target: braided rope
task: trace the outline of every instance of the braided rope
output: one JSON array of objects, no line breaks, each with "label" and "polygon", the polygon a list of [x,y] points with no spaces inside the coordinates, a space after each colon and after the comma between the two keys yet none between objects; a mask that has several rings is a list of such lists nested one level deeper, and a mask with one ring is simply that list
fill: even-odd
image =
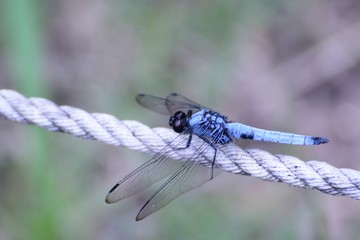
[{"label": "braided rope", "polygon": [[[178,135],[169,128],[150,128],[136,121],[120,121],[111,115],[96,113],[90,114],[80,109],[67,106],[58,106],[48,100],[40,98],[26,98],[13,90],[0,90],[0,116],[15,122],[37,125],[50,131],[63,132],[83,139],[100,141],[117,146],[123,146],[146,153],[157,153]],[[294,156],[280,155],[273,155],[265,151],[257,149],[242,149],[234,144],[228,144],[219,147],[216,163],[217,167],[232,173],[252,176],[264,180],[276,182],[283,182],[295,187],[316,189],[326,194],[341,196],[346,196],[360,200],[360,172],[355,170],[342,168],[338,169],[324,162],[314,161],[304,162]],[[206,151],[196,159],[190,158],[203,141],[194,136],[191,146],[187,150],[167,152],[169,158],[184,161],[195,161],[206,166],[210,167],[214,152]]]}]

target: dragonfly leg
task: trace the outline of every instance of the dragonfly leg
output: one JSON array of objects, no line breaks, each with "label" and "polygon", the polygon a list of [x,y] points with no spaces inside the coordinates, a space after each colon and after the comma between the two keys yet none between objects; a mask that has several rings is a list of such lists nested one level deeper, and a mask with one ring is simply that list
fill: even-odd
[{"label": "dragonfly leg", "polygon": [[190,132],[189,137],[188,139],[185,147],[181,147],[175,149],[177,150],[181,150],[186,149],[190,146],[192,139],[192,132],[191,134]]},{"label": "dragonfly leg", "polygon": [[212,180],[214,175],[214,167],[216,159],[217,152],[217,148],[215,144],[209,141],[209,140],[202,136],[199,136],[202,140],[211,146],[214,150],[214,155],[211,166],[212,169],[211,176],[210,180]]}]

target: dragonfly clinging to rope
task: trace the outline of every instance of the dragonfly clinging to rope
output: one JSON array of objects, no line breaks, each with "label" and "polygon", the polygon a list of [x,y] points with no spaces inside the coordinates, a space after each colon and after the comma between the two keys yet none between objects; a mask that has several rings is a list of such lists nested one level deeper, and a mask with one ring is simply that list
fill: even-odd
[{"label": "dragonfly clinging to rope", "polygon": [[[226,144],[238,139],[249,139],[253,140],[296,145],[317,145],[326,143],[330,140],[322,137],[316,137],[276,131],[266,130],[249,126],[241,123],[228,121],[227,117],[217,112],[199,104],[177,93],[172,93],[165,98],[142,94],[137,95],[136,99],[138,103],[146,108],[165,115],[170,115],[169,124],[172,129],[179,134],[172,143],[166,146],[152,158],[118,182],[109,192],[106,198],[106,203],[113,203],[135,194],[155,183],[170,175],[170,176],[150,198],[141,209],[137,215],[136,220],[142,219],[163,207],[180,195],[197,187],[207,182],[217,176],[222,170],[216,167],[216,159],[218,146]],[[192,158],[195,159],[205,151],[212,149],[214,153],[210,168],[199,164],[194,161],[181,162],[172,160],[166,157],[168,152],[174,151],[174,145],[178,146],[176,150],[180,151],[190,147],[194,134],[204,141],[193,154]]]}]

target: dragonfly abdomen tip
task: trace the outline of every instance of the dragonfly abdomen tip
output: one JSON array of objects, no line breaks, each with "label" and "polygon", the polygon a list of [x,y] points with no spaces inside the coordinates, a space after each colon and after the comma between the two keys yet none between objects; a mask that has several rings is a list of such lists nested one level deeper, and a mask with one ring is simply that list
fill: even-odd
[{"label": "dragonfly abdomen tip", "polygon": [[314,145],[317,145],[327,143],[329,142],[329,139],[321,137],[312,137],[312,139],[314,143]]}]

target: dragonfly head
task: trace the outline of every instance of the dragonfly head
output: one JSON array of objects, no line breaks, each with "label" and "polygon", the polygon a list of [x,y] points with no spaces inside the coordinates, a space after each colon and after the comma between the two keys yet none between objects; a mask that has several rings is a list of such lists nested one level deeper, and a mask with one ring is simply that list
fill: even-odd
[{"label": "dragonfly head", "polygon": [[169,122],[170,127],[172,127],[174,131],[178,133],[182,133],[183,131],[187,129],[188,125],[187,120],[187,116],[184,112],[180,111],[179,111],[174,114],[174,115],[170,117]]}]

